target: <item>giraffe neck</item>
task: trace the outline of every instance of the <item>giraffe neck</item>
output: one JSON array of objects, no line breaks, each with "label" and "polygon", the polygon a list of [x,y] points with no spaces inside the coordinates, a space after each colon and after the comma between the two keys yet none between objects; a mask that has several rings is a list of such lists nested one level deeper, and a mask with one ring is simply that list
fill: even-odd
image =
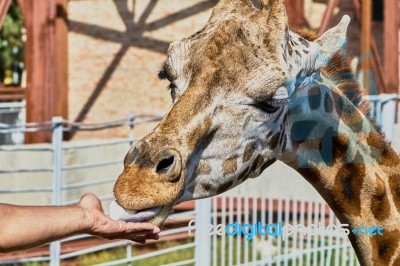
[{"label": "giraffe neck", "polygon": [[[314,81],[296,91],[290,99],[287,129],[289,147],[280,159],[299,172],[307,181],[313,185],[330,206],[342,224],[348,224],[350,231],[349,237],[352,244],[362,265],[400,265],[400,249],[399,245],[400,235],[400,159],[396,153],[377,131],[367,117],[344,95],[338,90],[332,88],[327,80],[319,81]],[[374,226],[383,228],[383,235],[369,236],[363,234],[359,236],[352,233],[351,229],[356,229],[362,226],[369,227]]]}]

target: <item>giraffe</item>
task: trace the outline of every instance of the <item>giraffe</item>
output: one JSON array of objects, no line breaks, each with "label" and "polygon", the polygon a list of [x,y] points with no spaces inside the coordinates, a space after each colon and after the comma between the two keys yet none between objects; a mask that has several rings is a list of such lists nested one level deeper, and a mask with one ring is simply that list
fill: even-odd
[{"label": "giraffe", "polygon": [[126,215],[124,219],[132,221],[147,221],[161,226],[174,205],[186,201],[215,196],[235,187],[249,178],[255,178],[278,159],[300,173],[323,197],[342,223],[353,229],[362,226],[382,226],[384,235],[371,236],[350,234],[349,238],[362,265],[400,265],[400,167],[400,159],[368,114],[368,103],[363,100],[362,90],[351,74],[349,60],[345,50],[347,28],[351,18],[344,16],[340,23],[319,37],[314,32],[305,30],[297,32],[289,30],[284,0],[261,0],[261,9],[255,8],[250,0],[220,0],[213,10],[210,18],[204,28],[192,35],[170,45],[166,60],[159,74],[159,79],[168,79],[173,103],[169,111],[152,132],[133,145],[125,157],[123,170],[114,186],[115,203]]}]

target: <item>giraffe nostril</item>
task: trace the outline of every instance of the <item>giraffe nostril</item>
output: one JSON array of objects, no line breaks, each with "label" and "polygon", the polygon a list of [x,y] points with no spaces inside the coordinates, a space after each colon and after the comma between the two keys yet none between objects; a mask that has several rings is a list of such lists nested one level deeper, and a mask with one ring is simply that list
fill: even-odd
[{"label": "giraffe nostril", "polygon": [[173,166],[175,161],[175,157],[173,156],[166,158],[161,160],[158,164],[156,168],[156,173],[161,174],[167,173]]},{"label": "giraffe nostril", "polygon": [[154,169],[155,173],[159,175],[162,180],[169,182],[174,183],[179,181],[182,168],[182,162],[180,154],[174,149],[169,148],[160,151],[156,154],[153,160],[155,162]]}]

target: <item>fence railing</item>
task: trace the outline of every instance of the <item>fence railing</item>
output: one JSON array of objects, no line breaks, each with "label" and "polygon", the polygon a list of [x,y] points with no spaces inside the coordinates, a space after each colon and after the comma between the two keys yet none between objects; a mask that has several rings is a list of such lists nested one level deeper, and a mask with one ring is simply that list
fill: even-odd
[{"label": "fence railing", "polygon": [[[98,195],[106,210],[109,202],[113,199],[112,188],[118,174],[121,170],[124,156],[131,146],[137,139],[133,133],[135,126],[159,121],[161,116],[140,116],[130,115],[126,118],[102,123],[71,123],[57,117],[49,122],[24,124],[20,123],[12,125],[0,123],[0,134],[31,133],[47,131],[52,133],[52,144],[28,145],[7,145],[0,146],[0,177],[2,185],[0,192],[1,202],[33,204],[41,204],[64,205],[77,202],[82,194],[89,189]],[[85,240],[90,235],[80,235],[51,243],[49,249],[49,256],[40,256],[24,258],[0,260],[0,264],[9,264],[33,262],[48,262],[52,265],[59,265],[62,260],[74,258],[85,255],[118,247],[126,247],[126,258],[106,262],[105,265],[115,265],[132,262],[180,250],[194,248],[194,242],[174,246],[154,252],[133,256],[132,248],[127,241],[109,242],[71,252],[61,252],[62,245],[79,240]],[[94,131],[127,126],[129,130],[127,138],[119,139],[73,142],[63,142],[63,136],[65,132],[80,131]],[[161,236],[175,235],[184,232],[188,232],[188,226],[180,226],[180,227],[162,231]],[[174,214],[169,219],[174,221],[184,218],[193,219],[195,214],[194,210]],[[186,265],[194,262],[194,258],[180,262],[175,265]],[[18,179],[35,179],[25,187],[20,187],[26,183]],[[95,160],[90,161],[91,157],[98,156],[103,153],[105,154]],[[85,178],[86,174],[96,177],[91,179]],[[99,177],[103,172],[107,172],[104,177]],[[44,185],[43,179],[50,180]],[[11,167],[7,162],[13,161]],[[107,154],[110,158],[105,158]],[[75,178],[76,174],[80,178]]]}]

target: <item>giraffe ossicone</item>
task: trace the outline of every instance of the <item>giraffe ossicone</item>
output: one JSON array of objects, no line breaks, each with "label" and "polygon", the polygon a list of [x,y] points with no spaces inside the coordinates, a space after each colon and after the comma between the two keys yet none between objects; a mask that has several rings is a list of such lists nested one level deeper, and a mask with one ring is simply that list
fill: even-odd
[{"label": "giraffe ossicone", "polygon": [[[164,65],[158,77],[169,80],[173,104],[170,110],[152,132],[132,146],[124,161],[124,169],[114,187],[115,200],[122,208],[132,212],[125,219],[142,217],[153,224],[161,225],[176,203],[218,195],[242,183],[249,178],[254,178],[279,159],[300,173],[325,199],[342,223],[354,228],[362,226],[382,226],[385,235],[374,237],[350,235],[350,240],[362,265],[400,265],[400,179],[399,158],[368,116],[368,103],[364,101],[360,87],[353,77],[348,56],[344,48],[349,16],[344,16],[341,22],[320,37],[309,30],[289,31],[284,0],[261,0],[262,9],[255,8],[249,0],[221,0],[214,9],[208,22],[202,30],[171,45]],[[150,209],[152,214],[148,216],[141,214]]]}]

